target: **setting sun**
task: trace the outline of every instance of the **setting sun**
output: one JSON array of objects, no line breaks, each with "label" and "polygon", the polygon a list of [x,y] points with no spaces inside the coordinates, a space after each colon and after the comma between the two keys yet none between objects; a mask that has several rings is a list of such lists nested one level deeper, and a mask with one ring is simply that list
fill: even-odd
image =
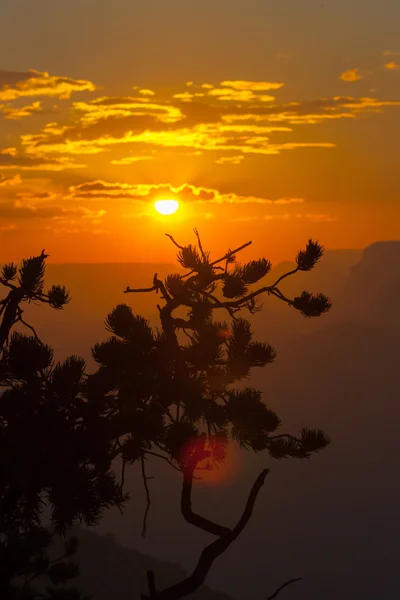
[{"label": "setting sun", "polygon": [[178,210],[179,206],[179,204],[177,200],[169,199],[171,200],[160,200],[155,202],[154,206],[157,212],[163,215],[169,215],[174,213]]}]

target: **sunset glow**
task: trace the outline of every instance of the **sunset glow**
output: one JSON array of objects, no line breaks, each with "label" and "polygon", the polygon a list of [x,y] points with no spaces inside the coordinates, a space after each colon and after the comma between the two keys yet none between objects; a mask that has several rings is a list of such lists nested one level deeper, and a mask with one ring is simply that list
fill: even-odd
[{"label": "sunset glow", "polygon": [[[70,0],[30,14],[28,27],[18,11],[18,3],[9,3],[0,25],[0,55],[14,54],[0,72],[0,231],[1,261],[16,261],[45,247],[51,262],[142,262],[173,261],[174,255],[162,228],[169,215],[173,236],[188,244],[193,229],[197,227],[210,251],[220,254],[233,244],[252,239],[252,254],[264,255],[274,263],[291,259],[309,237],[320,239],[327,249],[364,248],[375,241],[400,238],[400,181],[396,170],[399,159],[398,132],[400,125],[400,48],[394,25],[400,18],[400,3],[392,2],[383,12],[381,2],[360,3],[359,15],[353,3],[295,3],[288,13],[284,3],[263,3],[256,0],[190,4],[157,2],[157,12],[150,3],[129,3],[119,0],[93,15],[90,4]],[[36,36],[34,44],[27,43],[33,31],[42,31],[45,18],[47,34]],[[203,43],[209,34],[208,23],[214,23],[211,44]],[[67,36],[74,26],[80,30],[73,39]],[[131,56],[142,57],[132,68]],[[50,24],[57,24],[54,36]]]}]

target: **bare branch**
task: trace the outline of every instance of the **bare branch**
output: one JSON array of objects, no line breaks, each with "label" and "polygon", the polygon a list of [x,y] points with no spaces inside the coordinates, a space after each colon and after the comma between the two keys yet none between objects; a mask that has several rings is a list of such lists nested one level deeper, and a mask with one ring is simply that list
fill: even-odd
[{"label": "bare branch", "polygon": [[252,244],[252,240],[248,242],[235,249],[228,252],[222,257],[210,263],[211,267],[227,259],[234,254],[235,254]]},{"label": "bare branch", "polygon": [[161,455],[152,451],[147,451],[147,449],[144,453],[144,454],[148,454],[162,459],[169,463],[174,469],[180,472],[182,472],[180,468],[175,465],[168,457]]},{"label": "bare branch", "polygon": [[301,576],[300,578],[295,578],[288,581],[283,584],[270,596],[267,596],[269,597],[265,600],[274,600],[284,588],[292,584],[301,580],[302,580]]},{"label": "bare branch", "polygon": [[146,537],[147,527],[147,520],[148,514],[150,507],[151,502],[150,493],[147,482],[148,478],[149,479],[146,475],[145,468],[145,458],[143,454],[141,456],[141,465],[142,475],[144,486],[146,493],[147,503],[145,513],[143,518],[142,533],[142,538]]},{"label": "bare branch", "polygon": [[34,327],[27,323],[22,317],[22,313],[23,313],[22,309],[19,308],[18,318],[16,319],[16,323],[17,321],[21,322],[21,323],[32,331],[37,341],[38,340],[39,342],[40,339]]},{"label": "bare branch", "polygon": [[134,289],[127,286],[126,290],[124,290],[124,293],[136,293],[149,292],[156,291],[157,287],[153,286],[150,288],[144,288]]},{"label": "bare branch", "polygon": [[165,234],[173,243],[175,246],[182,250],[184,249],[184,247],[178,244],[175,240],[172,235],[168,234]]},{"label": "bare branch", "polygon": [[193,230],[197,238],[199,246],[200,251],[204,262],[207,262],[207,257],[202,246],[202,245],[199,233],[197,229],[196,228]]}]

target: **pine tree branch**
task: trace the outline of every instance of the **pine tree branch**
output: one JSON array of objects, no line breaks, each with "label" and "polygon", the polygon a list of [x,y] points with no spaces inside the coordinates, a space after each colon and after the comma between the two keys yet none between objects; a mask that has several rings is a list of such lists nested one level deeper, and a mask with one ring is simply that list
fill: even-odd
[{"label": "pine tree branch", "polygon": [[250,300],[259,296],[264,293],[269,293],[286,302],[290,305],[292,305],[293,301],[282,294],[279,289],[275,288],[272,286],[266,286],[255,291],[237,300],[227,301],[222,301],[217,304],[212,308],[222,308],[229,309],[236,308],[240,309]]},{"label": "pine tree branch", "polygon": [[296,268],[280,276],[274,283],[271,287],[275,288],[282,280],[298,272],[299,271],[299,267],[296,267]]},{"label": "pine tree branch", "polygon": [[39,342],[40,339],[34,327],[29,324],[22,318],[23,311],[20,307],[18,310],[18,316],[16,320],[16,322],[20,322],[26,327],[32,331],[37,341],[38,340]]},{"label": "pine tree branch", "polygon": [[[221,536],[203,549],[197,564],[192,574],[180,582],[161,591],[156,591],[154,585],[154,573],[148,571],[149,587],[149,595],[142,594],[142,600],[177,600],[195,591],[203,584],[208,573],[216,559],[224,552],[240,534],[248,522],[251,517],[258,494],[270,469],[265,469],[260,474],[255,481],[251,490],[243,513],[234,529]],[[150,587],[150,574],[152,574],[152,584]]]},{"label": "pine tree branch", "polygon": [[191,502],[191,496],[193,480],[193,473],[194,469],[185,469],[184,473],[181,497],[181,512],[185,520],[196,527],[214,535],[221,536],[231,533],[231,530],[228,528],[213,522],[193,512]]},{"label": "pine tree branch", "polygon": [[226,306],[217,298],[214,295],[207,292],[203,290],[199,290],[199,293],[204,296],[211,300],[215,303],[212,307],[212,308],[217,307],[221,307],[226,309],[233,320],[237,320],[237,318],[232,311],[230,307]]},{"label": "pine tree branch", "polygon": [[124,291],[124,293],[137,293],[152,292],[157,290],[156,286],[153,286],[149,288],[142,288],[134,289],[127,286],[127,287]]},{"label": "pine tree branch", "polygon": [[184,248],[184,247],[178,244],[175,240],[172,235],[168,234],[165,234],[172,242],[175,246],[181,250],[185,249]]},{"label": "pine tree branch", "polygon": [[229,258],[233,255],[239,252],[253,243],[250,241],[233,250],[228,251],[224,256],[210,263],[210,266],[213,266]]},{"label": "pine tree branch", "polygon": [[198,230],[196,228],[193,230],[197,238],[199,246],[200,251],[204,262],[206,263],[207,261],[207,257],[205,253],[203,248]]},{"label": "pine tree branch", "polygon": [[281,585],[272,595],[268,596],[269,597],[265,600],[275,600],[275,599],[284,588],[294,583],[302,580],[301,576],[300,578],[295,578],[288,581]]},{"label": "pine tree branch", "polygon": [[0,278],[0,284],[13,290],[17,289],[17,286],[14,285],[7,281],[2,278]]},{"label": "pine tree branch", "polygon": [[161,455],[155,452],[146,450],[144,453],[164,460],[171,466],[176,470],[180,472],[182,472],[168,457]]},{"label": "pine tree branch", "polygon": [[146,476],[145,465],[145,458],[143,453],[141,456],[141,464],[142,476],[145,490],[146,494],[147,503],[143,519],[142,530],[142,537],[145,539],[147,530],[147,519],[151,503],[151,500],[149,488],[147,482],[150,478]]}]

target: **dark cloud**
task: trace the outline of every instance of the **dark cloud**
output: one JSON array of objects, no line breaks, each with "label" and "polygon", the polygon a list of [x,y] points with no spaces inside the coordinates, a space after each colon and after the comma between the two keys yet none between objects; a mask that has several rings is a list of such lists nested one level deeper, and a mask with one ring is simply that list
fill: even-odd
[{"label": "dark cloud", "polygon": [[99,180],[79,184],[70,188],[71,196],[75,198],[97,199],[102,198],[113,199],[130,199],[133,201],[145,202],[160,198],[168,199],[178,197],[181,201],[186,202],[213,201],[217,196],[217,191],[195,186],[189,184],[185,184],[176,188],[168,184],[129,184],[123,183],[107,182]]},{"label": "dark cloud", "polygon": [[78,168],[84,167],[84,165],[74,164],[69,159],[61,158],[44,158],[26,155],[19,155],[11,151],[15,149],[10,149],[10,153],[6,150],[0,151],[0,169],[7,170],[56,171],[60,171],[65,169]]},{"label": "dark cloud", "polygon": [[0,86],[15,86],[19,82],[27,80],[32,78],[39,77],[39,73],[32,73],[32,71],[19,72],[17,71],[0,70]]},{"label": "dark cloud", "polygon": [[61,76],[53,76],[46,72],[41,72],[33,69],[26,72],[0,71],[0,100],[5,101],[12,101],[24,97],[28,97],[43,96],[61,98],[69,98],[72,93],[86,91],[93,91],[97,88],[92,82],[85,80],[78,80]]},{"label": "dark cloud", "polygon": [[[21,177],[18,175],[6,176],[1,173],[0,174],[0,187],[12,186],[17,185],[21,183]],[[1,157],[0,155],[0,159],[1,161]]]}]

